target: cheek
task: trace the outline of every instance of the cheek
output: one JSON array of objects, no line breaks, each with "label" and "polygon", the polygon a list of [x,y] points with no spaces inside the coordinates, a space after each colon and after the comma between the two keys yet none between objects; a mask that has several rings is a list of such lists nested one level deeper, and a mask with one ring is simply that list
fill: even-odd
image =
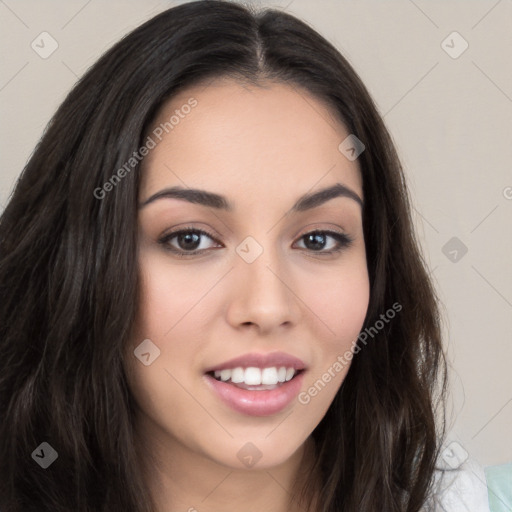
[{"label": "cheek", "polygon": [[299,397],[299,403],[306,405],[311,414],[316,417],[322,416],[328,408],[346,376],[351,364],[354,345],[362,328],[368,307],[370,294],[369,278],[365,260],[361,258],[352,260],[346,267],[341,268],[335,280],[332,272],[317,280],[315,291],[309,295],[308,306],[321,320],[319,329],[315,337],[315,362],[306,380],[302,393]]},{"label": "cheek", "polygon": [[326,310],[333,325],[333,330],[338,334],[346,341],[347,336],[352,340],[356,338],[362,327],[369,303],[369,279],[366,270],[346,276],[333,290],[328,296],[329,301],[326,306]]},{"label": "cheek", "polygon": [[[200,350],[200,337],[194,334],[200,300],[207,290],[208,282],[202,281],[183,268],[170,268],[165,259],[155,255],[149,254],[140,258],[140,297],[137,315],[131,339],[131,353],[127,354],[135,370],[138,382],[135,388],[141,390],[151,390],[155,393],[163,392],[161,399],[180,395],[178,382],[184,382]],[[134,350],[145,339],[150,339],[160,352],[158,356],[150,366],[143,366],[134,356]],[[142,397],[147,404],[151,404],[153,400]]]},{"label": "cheek", "polygon": [[324,315],[323,319],[330,329],[322,329],[325,334],[316,338],[317,347],[314,364],[308,374],[298,398],[298,402],[312,422],[311,429],[315,427],[330,407],[350,368],[352,361],[354,345],[363,325],[369,299],[369,292],[368,279],[363,276],[345,281],[345,287],[335,287],[318,300]]},{"label": "cheek", "polygon": [[327,349],[340,349],[349,345],[358,335],[362,327],[368,308],[370,293],[369,279],[365,260],[359,260],[335,273],[327,272],[323,275],[312,277],[304,285],[306,290],[311,290],[304,296],[309,297],[307,303],[314,314],[321,320],[324,327],[318,334]]},{"label": "cheek", "polygon": [[[194,371],[197,354],[201,352],[201,342],[197,330],[197,315],[200,310],[198,303],[212,284],[198,278],[197,273],[177,267],[172,268],[158,255],[148,254],[140,258],[140,300],[131,343],[126,355],[128,379],[137,402],[146,415],[156,423],[170,429],[169,432],[180,430],[186,431],[195,415],[200,418],[203,411],[184,389],[183,384],[190,381],[190,373]],[[147,367],[134,356],[134,350],[147,338],[160,350],[158,357]]]},{"label": "cheek", "polygon": [[165,256],[151,255],[141,258],[140,302],[137,323],[139,333],[146,337],[154,336],[164,342],[189,321],[201,299],[211,286],[211,277],[206,276],[202,277],[190,267],[170,266],[166,260]]}]

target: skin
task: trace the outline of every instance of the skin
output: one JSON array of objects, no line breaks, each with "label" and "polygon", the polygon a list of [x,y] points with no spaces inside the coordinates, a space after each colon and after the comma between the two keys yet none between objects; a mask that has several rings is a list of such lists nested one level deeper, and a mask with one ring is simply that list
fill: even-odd
[{"label": "skin", "polygon": [[[222,194],[234,205],[231,213],[173,198],[158,199],[139,209],[139,261],[141,280],[140,306],[125,361],[129,384],[138,405],[136,425],[148,485],[161,511],[258,511],[281,512],[293,510],[289,492],[300,471],[306,474],[313,459],[310,435],[325,414],[349,369],[347,364],[306,406],[295,400],[282,412],[262,418],[237,413],[219,400],[203,381],[206,368],[249,352],[263,353],[282,351],[303,359],[308,368],[301,391],[307,391],[353,343],[362,327],[369,300],[369,284],[360,204],[348,197],[336,197],[315,208],[297,213],[287,213],[300,196],[340,182],[362,198],[362,179],[357,161],[349,161],[337,148],[349,133],[322,102],[300,89],[283,84],[267,83],[263,87],[247,86],[231,80],[219,79],[208,85],[186,89],[165,104],[154,123],[157,127],[192,97],[199,103],[144,158],[139,200],[141,204],[160,190],[178,185]],[[179,259],[169,248],[185,251],[188,246],[176,237],[164,245],[157,241],[171,230],[189,227],[209,230],[218,241],[201,234],[200,255]],[[350,235],[353,244],[332,255],[320,255],[338,246],[334,238],[326,237],[317,250],[302,237],[314,229],[332,230]],[[150,339],[160,350],[160,356],[146,367],[132,353],[144,339]],[[263,248],[263,253],[249,264],[234,250],[249,235]],[[247,442],[253,443],[263,456],[251,469],[243,466],[236,454]]]}]

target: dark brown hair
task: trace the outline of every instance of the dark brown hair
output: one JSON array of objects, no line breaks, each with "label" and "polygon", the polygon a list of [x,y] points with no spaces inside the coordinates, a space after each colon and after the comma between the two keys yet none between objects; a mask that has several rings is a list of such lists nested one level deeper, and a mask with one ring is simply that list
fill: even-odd
[{"label": "dark brown hair", "polygon": [[[291,15],[275,10],[258,11],[224,1],[198,1],[171,8],[143,24],[110,49],[78,82],[55,114],[21,176],[0,220],[0,455],[0,508],[1,512],[36,511],[68,512],[105,511],[150,512],[154,507],[141,479],[133,429],[134,403],[123,369],[122,358],[138,303],[137,238],[138,165],[101,200],[95,194],[143,143],[143,137],[163,103],[186,87],[220,77],[229,77],[256,85],[274,81],[301,88],[325,103],[367,148],[358,158],[362,174],[365,201],[363,220],[371,293],[364,329],[372,326],[396,302],[403,310],[354,356],[352,366],[334,401],[312,435],[316,445],[315,471],[322,486],[317,509],[323,512],[419,511],[428,498],[443,425],[436,429],[436,407],[444,402],[445,374],[437,300],[415,238],[405,182],[393,143],[373,102],[355,71],[334,47],[309,26]],[[45,470],[39,468],[30,455],[44,440],[57,450],[59,459]],[[302,490],[304,510],[313,493],[312,477]]]}]

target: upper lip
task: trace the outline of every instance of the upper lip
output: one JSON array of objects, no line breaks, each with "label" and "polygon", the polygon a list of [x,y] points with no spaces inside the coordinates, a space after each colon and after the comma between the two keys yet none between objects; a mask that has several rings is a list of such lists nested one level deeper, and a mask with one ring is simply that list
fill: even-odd
[{"label": "upper lip", "polygon": [[227,369],[231,369],[239,367],[254,367],[262,369],[272,367],[280,367],[293,368],[296,370],[301,370],[305,369],[305,364],[301,359],[283,352],[274,352],[266,354],[249,353],[221,363],[206,369],[205,373]]}]

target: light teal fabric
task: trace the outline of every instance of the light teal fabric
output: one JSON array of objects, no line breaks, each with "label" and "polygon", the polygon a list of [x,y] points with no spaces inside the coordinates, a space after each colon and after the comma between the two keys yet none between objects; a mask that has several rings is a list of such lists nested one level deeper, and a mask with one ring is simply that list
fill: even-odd
[{"label": "light teal fabric", "polygon": [[491,466],[484,468],[487,482],[488,491],[489,505],[491,512],[512,512],[512,462],[497,466]]}]

